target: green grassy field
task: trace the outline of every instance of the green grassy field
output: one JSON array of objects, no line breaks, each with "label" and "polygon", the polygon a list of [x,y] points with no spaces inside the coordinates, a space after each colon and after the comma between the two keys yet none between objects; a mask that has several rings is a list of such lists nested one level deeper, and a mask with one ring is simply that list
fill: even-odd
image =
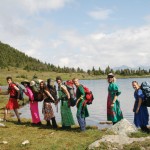
[{"label": "green grassy field", "polygon": [[[55,150],[83,150],[87,148],[89,144],[90,144],[98,139],[99,139],[104,135],[108,134],[105,129],[103,130],[98,130],[97,127],[87,127],[87,128],[86,132],[81,133],[78,125],[72,126],[74,127],[70,130],[62,130],[60,124],[58,129],[56,130],[47,127],[44,121],[42,122],[42,126],[32,126],[31,124],[31,120],[23,118],[21,118],[22,124],[18,125],[17,123],[17,119],[16,118],[12,118],[12,113],[10,113],[8,117],[8,122],[5,122],[6,127],[0,127],[0,150]],[[5,69],[1,70],[0,83],[0,85],[6,85],[6,81],[5,78],[10,75],[13,77],[14,81],[19,82],[20,82],[25,79],[31,80],[34,75],[35,75],[39,78],[45,80],[48,78],[56,79],[54,78],[58,75],[60,75],[64,80],[68,79],[72,79],[73,77],[77,77],[80,79],[93,79],[106,78],[104,77],[105,76],[101,77],[94,78],[94,76],[89,76],[86,74],[62,74],[47,72],[28,72],[24,70],[20,69],[8,68],[10,69]],[[138,150],[141,146],[146,148],[150,146],[150,141],[146,141],[144,142],[136,142],[132,144],[124,146],[124,149],[129,150],[127,149]],[[0,118],[3,118],[3,109],[5,106],[7,102],[8,98],[8,96],[4,96],[0,95]],[[136,137],[144,137],[149,135],[145,134],[138,132],[138,133],[131,136]],[[108,145],[104,144],[99,148],[97,149],[108,149]],[[22,145],[22,142],[26,140],[29,140],[30,143],[26,145]],[[9,143],[7,144],[2,144],[2,141],[6,141]],[[25,103],[29,102],[26,98]],[[20,100],[20,105],[22,105],[22,103]]]}]

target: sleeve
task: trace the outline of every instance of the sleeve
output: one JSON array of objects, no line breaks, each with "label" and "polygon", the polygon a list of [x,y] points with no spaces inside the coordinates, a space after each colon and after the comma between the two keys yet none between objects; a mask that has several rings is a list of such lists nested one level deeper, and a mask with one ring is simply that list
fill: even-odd
[{"label": "sleeve", "polygon": [[142,99],[143,101],[144,99],[144,95],[141,89],[139,89],[137,93],[138,97]]},{"label": "sleeve", "polygon": [[82,86],[79,86],[78,89],[80,92],[81,96],[80,97],[81,99],[85,98],[85,94],[84,89]]},{"label": "sleeve", "polygon": [[34,96],[32,91],[28,88],[26,90],[28,91],[24,93],[29,97],[29,99],[33,101],[34,100]]},{"label": "sleeve", "polygon": [[113,84],[113,90],[115,95],[118,96],[121,94],[121,90],[120,92],[119,88],[117,84]]}]

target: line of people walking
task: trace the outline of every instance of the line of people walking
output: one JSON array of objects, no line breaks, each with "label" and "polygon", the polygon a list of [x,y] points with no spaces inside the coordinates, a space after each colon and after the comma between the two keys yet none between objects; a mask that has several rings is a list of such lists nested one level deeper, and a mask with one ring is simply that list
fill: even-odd
[{"label": "line of people walking", "polygon": [[[36,84],[34,80],[30,82],[26,80],[20,83],[25,87],[24,93],[29,97],[31,114],[32,118],[32,124],[41,125],[41,122],[39,114],[38,105],[38,101],[43,101],[42,112],[47,123],[47,126],[50,126],[56,129],[58,127],[52,105],[53,104],[57,105],[60,100],[60,107],[61,119],[62,129],[69,129],[75,124],[71,109],[71,105],[70,100],[71,102],[70,94],[61,77],[56,77],[56,82],[58,85],[58,93],[56,90],[52,90],[51,84],[51,79],[47,79],[47,85],[43,80],[39,81],[39,87],[38,91],[35,87],[35,83]],[[109,84],[108,88],[107,107],[107,120],[112,121],[113,125],[123,119],[123,114],[120,107],[120,103],[118,97],[121,93],[117,84],[116,79],[113,73],[108,73],[107,80]],[[147,127],[149,120],[149,115],[148,110],[146,106],[142,105],[145,96],[142,91],[137,81],[133,81],[132,86],[135,90],[134,94],[135,102],[133,107],[134,117],[134,123],[136,127],[140,127],[143,132],[149,133],[149,129]],[[89,114],[85,100],[85,92],[83,86],[79,82],[78,78],[74,78],[72,81],[76,88],[76,103],[77,111],[76,115],[81,131],[86,131],[86,118]],[[19,123],[21,123],[20,118],[18,111],[19,106],[17,101],[18,97],[16,96],[19,91],[19,89],[16,84],[15,85],[10,76],[6,78],[9,86],[8,91],[4,94],[10,94],[10,97],[5,109],[4,114],[4,120],[5,122],[8,111],[13,109],[17,117]]]}]

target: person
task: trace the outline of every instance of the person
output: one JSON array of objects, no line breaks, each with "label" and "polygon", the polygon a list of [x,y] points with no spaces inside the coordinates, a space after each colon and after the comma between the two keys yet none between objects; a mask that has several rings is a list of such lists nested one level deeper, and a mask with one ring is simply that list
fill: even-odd
[{"label": "person", "polygon": [[6,95],[9,94],[10,96],[8,102],[6,105],[4,112],[4,121],[8,121],[6,120],[7,118],[8,110],[14,110],[16,116],[18,120],[18,123],[21,123],[20,116],[18,112],[19,106],[17,99],[19,98],[19,89],[16,84],[12,81],[12,76],[11,78],[10,76],[6,78],[8,85],[8,89],[6,93],[2,93]]},{"label": "person", "polygon": [[121,110],[120,107],[120,102],[118,101],[118,97],[121,93],[121,92],[118,87],[118,86],[115,81],[116,81],[116,79],[113,73],[109,73],[107,77],[108,83],[109,83],[108,90],[107,105],[107,119],[108,121],[112,121],[113,125],[122,119],[123,119],[123,115]]},{"label": "person", "polygon": [[45,81],[41,81],[40,84],[40,89],[39,93],[40,91],[43,95],[43,100],[44,100],[43,104],[43,108],[42,111],[44,115],[44,118],[47,122],[47,126],[51,126],[51,124],[50,119],[52,122],[52,126],[53,128],[57,128],[57,124],[55,118],[55,117],[51,103],[51,102],[55,103],[55,100],[48,89],[45,83],[43,82]]},{"label": "person", "polygon": [[58,85],[58,92],[59,100],[61,100],[60,111],[61,109],[61,117],[62,129],[70,129],[72,124],[73,125],[75,124],[74,121],[70,106],[70,95],[68,91],[66,86],[62,84],[64,83],[63,82],[60,76],[57,76],[56,79],[56,81]]},{"label": "person", "polygon": [[140,127],[143,132],[145,132],[150,133],[149,129],[147,127],[149,120],[149,115],[148,110],[146,106],[142,105],[142,103],[144,99],[144,95],[137,81],[133,81],[132,83],[132,87],[135,89],[134,94],[134,96],[135,100],[133,108],[134,116],[134,123],[136,127]]},{"label": "person", "polygon": [[76,100],[77,98],[76,104],[77,108],[77,112],[76,116],[80,127],[81,131],[85,131],[86,129],[86,122],[85,118],[89,116],[89,114],[86,103],[85,98],[85,94],[83,86],[80,84],[78,79],[76,77],[75,79],[74,77],[73,82],[76,87]]},{"label": "person", "polygon": [[35,101],[33,93],[30,86],[30,82],[27,80],[22,81],[21,83],[25,88],[25,90],[23,90],[25,94],[29,97],[30,107],[31,114],[32,120],[32,124],[35,125],[41,125],[41,122],[39,114],[38,105],[38,103],[39,102]]}]

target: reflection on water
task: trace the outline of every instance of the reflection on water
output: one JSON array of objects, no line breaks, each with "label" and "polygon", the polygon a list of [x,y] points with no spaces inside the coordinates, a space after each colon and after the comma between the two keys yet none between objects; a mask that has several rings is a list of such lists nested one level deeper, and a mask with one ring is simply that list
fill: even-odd
[{"label": "reflection on water", "polygon": [[[108,84],[106,80],[81,80],[83,81],[79,81],[84,85],[85,85],[91,89],[94,95],[94,99],[93,104],[88,106],[90,117],[89,117],[86,119],[87,125],[95,125],[100,127],[105,126],[98,123],[101,121],[106,121],[107,119],[107,112],[106,108],[107,100],[107,92]],[[124,118],[128,119],[132,124],[133,122],[133,112],[132,112],[134,101],[133,93],[134,91],[131,85],[131,83],[133,80],[137,80],[140,85],[142,81],[150,81],[150,79],[148,78],[139,78],[135,79],[119,79],[117,80],[117,84],[118,84],[122,93],[121,94],[119,97],[120,102],[121,104],[121,108],[123,112]],[[20,109],[21,114],[22,113],[21,117],[26,118],[31,118],[29,104],[24,107]],[[60,105],[57,114],[56,109],[54,105],[53,106],[56,117],[57,122],[60,122]],[[41,118],[43,121],[42,108],[42,102],[39,102],[39,109]],[[72,110],[76,123],[77,123],[76,114],[76,107],[73,107]]]}]

